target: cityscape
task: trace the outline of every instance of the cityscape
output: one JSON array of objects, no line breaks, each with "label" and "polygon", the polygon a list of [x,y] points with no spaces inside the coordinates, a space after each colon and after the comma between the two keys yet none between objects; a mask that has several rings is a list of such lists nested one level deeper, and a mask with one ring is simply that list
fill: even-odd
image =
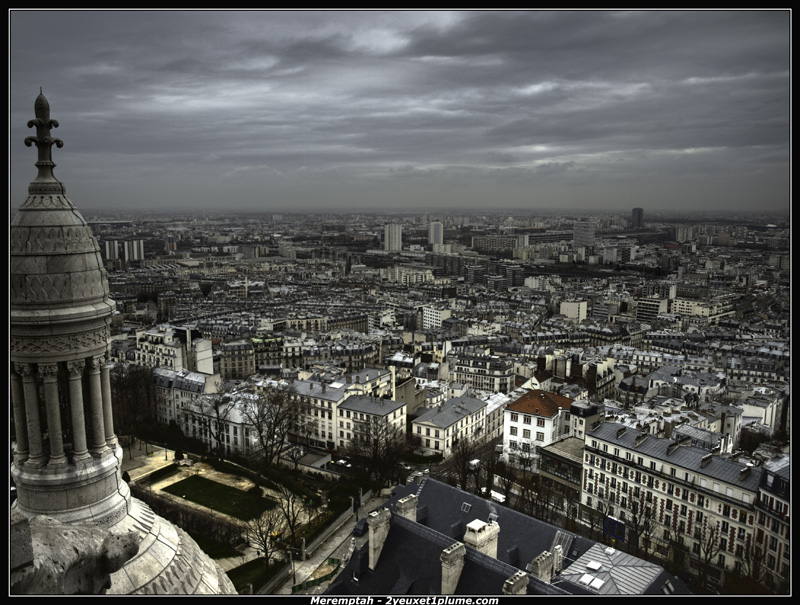
[{"label": "cityscape", "polygon": [[[138,159],[115,186],[107,157],[88,167],[86,142],[70,148],[70,119],[46,84],[26,100],[26,135],[12,139],[12,194],[27,182],[27,193],[11,199],[10,255],[11,445],[11,593],[20,594],[300,594],[328,598],[376,595],[791,595],[790,498],[791,220],[787,172],[759,197],[757,180],[788,165],[764,160],[783,151],[736,160],[736,167],[763,161],[764,173],[737,192],[707,194],[717,174],[687,197],[689,175],[675,190],[675,204],[627,183],[618,197],[595,165],[582,167],[603,183],[596,199],[573,180],[556,196],[537,183],[528,197],[518,193],[556,164],[571,175],[579,151],[557,160],[541,154],[531,175],[495,165],[487,172],[458,155],[464,181],[439,199],[429,194],[457,175],[452,165],[430,181],[430,168],[382,158],[387,173],[370,172],[386,197],[370,206],[364,184],[343,188],[345,166],[320,170],[332,177],[327,203],[320,174],[309,175],[315,203],[292,203],[291,167],[264,160],[280,185],[253,202],[252,173],[242,155],[244,188],[217,198],[224,179],[202,174],[201,160],[173,206],[161,169],[180,170],[166,151],[148,184]],[[437,15],[439,28],[472,31],[473,20],[503,21],[502,13]],[[433,56],[424,12],[406,34]],[[486,181],[507,169],[508,180],[523,179],[493,199]],[[408,167],[409,193],[404,199],[394,179]],[[149,193],[164,185],[160,204]]]}]

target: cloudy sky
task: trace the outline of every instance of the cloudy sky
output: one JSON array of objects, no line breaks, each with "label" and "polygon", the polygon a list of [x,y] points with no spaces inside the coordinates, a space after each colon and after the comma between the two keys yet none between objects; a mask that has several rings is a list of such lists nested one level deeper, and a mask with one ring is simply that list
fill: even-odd
[{"label": "cloudy sky", "polygon": [[790,13],[785,11],[661,12],[243,12],[13,11],[9,12],[10,194],[12,210],[23,201],[35,172],[36,151],[23,145],[40,86],[61,126],[52,133],[66,144],[54,151],[55,173],[79,208],[189,210],[456,210],[480,208],[611,210],[789,210]]}]

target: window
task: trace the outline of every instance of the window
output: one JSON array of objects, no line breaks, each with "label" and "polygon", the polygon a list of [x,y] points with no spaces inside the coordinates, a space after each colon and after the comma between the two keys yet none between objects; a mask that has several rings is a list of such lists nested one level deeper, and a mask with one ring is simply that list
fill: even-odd
[{"label": "window", "polygon": [[518,433],[517,427],[512,426],[511,428],[510,426],[510,434],[513,435],[517,435]]},{"label": "window", "polygon": [[544,441],[544,433],[542,432],[537,432],[536,435],[536,440],[539,441]]},{"label": "window", "polygon": [[528,429],[524,429],[523,432],[523,438],[528,439],[530,439],[531,435],[531,431]]},{"label": "window", "polygon": [[516,413],[511,413],[511,418],[509,419],[513,422],[517,422],[518,420],[518,414]]},{"label": "window", "polygon": [[531,424],[531,417],[526,415],[526,416],[523,417],[523,420],[524,424]]},{"label": "window", "polygon": [[544,427],[545,425],[545,420],[542,418],[537,418],[537,426],[540,427]]}]

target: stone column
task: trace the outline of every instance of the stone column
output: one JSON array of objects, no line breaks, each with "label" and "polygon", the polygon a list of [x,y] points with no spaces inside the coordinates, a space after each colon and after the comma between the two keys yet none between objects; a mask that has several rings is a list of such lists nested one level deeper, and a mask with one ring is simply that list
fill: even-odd
[{"label": "stone column", "polygon": [[117,440],[114,433],[112,404],[110,380],[110,371],[108,363],[108,353],[103,359],[100,373],[102,393],[104,426],[104,430],[106,443],[112,450],[116,448]]},{"label": "stone column", "polygon": [[39,373],[42,377],[45,401],[50,450],[48,465],[56,467],[66,465],[67,461],[64,451],[63,440],[63,431],[59,407],[57,378],[58,370],[57,364],[52,363],[48,364],[39,364],[38,369]]},{"label": "stone column", "polygon": [[92,458],[87,449],[86,429],[85,422],[82,378],[85,365],[84,361],[67,362],[67,367],[69,371],[69,396],[73,435],[73,460],[76,461]]},{"label": "stone column", "polygon": [[89,369],[90,413],[90,420],[92,428],[92,442],[90,449],[92,454],[101,456],[106,450],[103,413],[102,388],[100,374],[100,369],[103,363],[103,356],[90,357],[88,361]]},{"label": "stone column", "polygon": [[22,384],[18,373],[12,370],[10,373],[11,387],[12,406],[14,418],[16,442],[14,454],[14,459],[19,463],[24,462],[28,457],[28,439],[26,429],[27,425]]},{"label": "stone column", "polygon": [[43,451],[43,447],[38,405],[38,389],[32,364],[16,364],[16,372],[22,376],[24,402],[25,406],[26,424],[29,447],[29,456],[26,462],[26,466],[36,468],[42,466],[46,461],[46,457]]}]

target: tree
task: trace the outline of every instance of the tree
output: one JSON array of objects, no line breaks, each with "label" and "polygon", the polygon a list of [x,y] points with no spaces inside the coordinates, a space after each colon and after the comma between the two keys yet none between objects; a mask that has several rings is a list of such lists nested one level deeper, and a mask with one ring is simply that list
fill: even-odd
[{"label": "tree", "polygon": [[485,488],[487,497],[494,488],[494,480],[495,476],[499,470],[499,464],[496,448],[500,440],[496,439],[477,447],[477,456],[481,463],[475,472],[476,486],[476,493],[480,493],[481,488]]},{"label": "tree", "polygon": [[[750,591],[762,590],[766,574],[765,572],[766,556],[765,549],[755,541],[754,536],[748,535],[739,557],[742,575],[750,581]],[[787,583],[790,578],[786,578]]]},{"label": "tree", "polygon": [[453,440],[451,448],[451,455],[449,459],[449,466],[458,477],[460,488],[466,491],[468,488],[468,478],[472,470],[471,466],[471,462],[478,458],[478,449],[479,445],[476,441],[465,436]]},{"label": "tree", "polygon": [[290,532],[292,544],[296,545],[298,541],[297,536],[297,532],[304,518],[308,518],[313,510],[309,503],[300,495],[283,485],[279,485],[277,489],[279,494],[279,509],[280,509],[287,528]]},{"label": "tree", "polygon": [[699,551],[700,556],[699,577],[701,586],[705,585],[708,576],[714,560],[721,551],[721,528],[719,522],[709,522],[708,518],[704,517],[699,534]]},{"label": "tree", "polygon": [[152,428],[157,421],[156,404],[156,390],[152,370],[146,367],[130,364],[116,363],[110,371],[110,381],[115,429],[116,434],[131,433],[145,440],[151,437]]},{"label": "tree", "polygon": [[531,474],[524,477],[520,483],[522,490],[521,496],[518,500],[523,512],[528,515],[549,523],[553,523],[558,515],[563,498],[551,487],[545,483],[539,474]]},{"label": "tree", "polygon": [[204,395],[198,399],[199,413],[199,419],[202,431],[207,432],[211,439],[211,450],[220,458],[224,458],[227,451],[228,422],[241,397],[238,393],[224,391]]},{"label": "tree", "polygon": [[652,500],[648,500],[647,491],[635,485],[630,498],[626,523],[628,530],[628,542],[631,553],[638,557],[649,559],[649,552],[645,545],[649,544],[656,525],[656,520]]},{"label": "tree", "polygon": [[256,394],[251,394],[242,401],[241,412],[247,426],[254,434],[259,448],[263,453],[262,473],[268,477],[272,470],[274,464],[284,447],[288,436],[290,432],[296,424],[299,416],[298,409],[292,400],[293,389],[289,387],[275,386],[266,388],[263,392]]},{"label": "tree", "polygon": [[247,521],[239,521],[239,526],[243,535],[251,545],[255,546],[264,553],[266,564],[270,565],[270,560],[281,550],[282,536],[288,527],[284,513],[280,506],[276,506]]},{"label": "tree", "polygon": [[353,437],[345,449],[345,454],[350,460],[356,473],[360,477],[362,484],[370,484],[380,488],[385,486],[392,478],[397,471],[397,467],[401,460],[406,446],[405,434],[404,430],[393,424],[386,418],[375,416],[368,416],[366,420],[354,422]]}]

